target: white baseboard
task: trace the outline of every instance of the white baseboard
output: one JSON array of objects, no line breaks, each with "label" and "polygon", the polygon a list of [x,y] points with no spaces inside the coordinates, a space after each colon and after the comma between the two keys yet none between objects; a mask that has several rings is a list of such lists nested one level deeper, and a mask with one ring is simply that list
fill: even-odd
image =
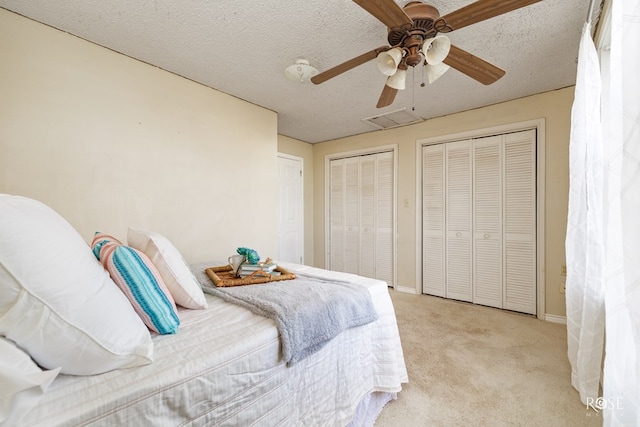
[{"label": "white baseboard", "polygon": [[[565,316],[560,316],[548,314],[544,314],[543,320],[553,323],[561,324],[565,325],[567,324],[567,320]],[[399,292],[407,293],[416,295],[420,294],[414,287],[396,285],[393,289]]]},{"label": "white baseboard", "polygon": [[416,294],[416,295],[419,294],[414,287],[402,286],[396,285],[394,288],[396,291],[405,293]]},{"label": "white baseboard", "polygon": [[544,320],[547,321],[554,323],[562,324],[566,325],[567,321],[566,317],[554,315],[546,314],[545,313]]}]

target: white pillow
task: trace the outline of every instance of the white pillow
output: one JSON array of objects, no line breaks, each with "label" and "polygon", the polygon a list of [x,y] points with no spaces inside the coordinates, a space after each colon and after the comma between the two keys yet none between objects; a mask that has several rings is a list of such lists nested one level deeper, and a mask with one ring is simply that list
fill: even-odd
[{"label": "white pillow", "polygon": [[58,374],[61,368],[46,371],[41,370],[32,360],[28,354],[16,347],[14,343],[0,336],[0,425],[13,425],[34,406],[38,403],[48,387]]},{"label": "white pillow", "polygon": [[127,237],[128,245],[146,254],[156,267],[177,304],[183,307],[193,309],[202,309],[208,306],[202,290],[177,248],[166,238],[158,233],[138,230],[129,228]]},{"label": "white pillow", "polygon": [[143,365],[152,362],[153,344],[149,332],[125,296],[110,278],[108,273],[94,256],[89,246],[68,222],[46,205],[24,197],[0,194],[0,334],[9,338],[28,353],[41,366],[48,369],[61,367],[64,374],[91,375],[117,369]]}]

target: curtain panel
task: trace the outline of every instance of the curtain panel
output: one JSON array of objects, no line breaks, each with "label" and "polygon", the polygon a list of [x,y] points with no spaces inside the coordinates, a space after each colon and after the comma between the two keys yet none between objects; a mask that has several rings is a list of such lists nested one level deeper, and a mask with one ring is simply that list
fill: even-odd
[{"label": "curtain panel", "polygon": [[[640,131],[640,25],[640,3],[636,0],[610,0],[599,24],[602,29],[597,51],[590,35],[590,23],[585,24],[581,40],[571,127],[569,212],[565,245],[567,261],[567,285],[566,294],[568,354],[572,369],[572,383],[587,408],[602,414],[604,426],[640,426]],[[604,369],[601,363],[604,350]]]},{"label": "curtain panel", "polygon": [[606,327],[606,341],[603,386],[603,394],[599,406],[603,409],[605,426],[640,426],[640,206],[640,85],[638,79],[640,71],[640,3],[636,0],[615,0],[611,3],[609,40],[601,46],[600,54],[603,82],[602,120],[607,152],[605,162],[608,192],[607,203],[607,279],[605,285]]}]

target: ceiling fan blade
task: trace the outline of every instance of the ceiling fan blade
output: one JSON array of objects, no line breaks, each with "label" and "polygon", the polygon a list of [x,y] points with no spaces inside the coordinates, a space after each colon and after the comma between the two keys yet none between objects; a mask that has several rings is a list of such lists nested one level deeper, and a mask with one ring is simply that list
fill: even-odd
[{"label": "ceiling fan blade", "polygon": [[391,105],[394,101],[398,90],[390,87],[385,84],[377,104],[375,108],[382,108]]},{"label": "ceiling fan blade", "polygon": [[474,79],[486,85],[490,85],[502,77],[505,73],[505,71],[459,48],[455,46],[451,45],[449,55],[442,61],[446,64]]},{"label": "ceiling fan blade", "polygon": [[396,4],[394,0],[352,0],[366,10],[389,28],[401,27],[405,25],[410,27],[414,24],[412,20],[398,4]]},{"label": "ceiling fan blade", "polygon": [[456,30],[473,24],[532,4],[542,0],[479,0],[448,14],[441,18],[447,23],[447,29],[440,32],[446,32]]},{"label": "ceiling fan blade", "polygon": [[349,60],[330,69],[318,74],[311,78],[311,81],[315,84],[320,84],[328,80],[354,68],[376,58],[379,53],[384,52],[390,49],[389,45],[377,48]]}]

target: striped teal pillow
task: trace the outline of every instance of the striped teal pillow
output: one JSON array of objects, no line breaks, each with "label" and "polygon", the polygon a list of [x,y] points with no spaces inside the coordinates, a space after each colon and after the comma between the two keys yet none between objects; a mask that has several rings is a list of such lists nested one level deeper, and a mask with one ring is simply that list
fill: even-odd
[{"label": "striped teal pillow", "polygon": [[110,235],[96,231],[91,243],[91,248],[93,253],[98,260],[100,260],[100,252],[101,248],[105,243],[109,242],[113,242],[122,245],[122,242]]},{"label": "striped teal pillow", "polygon": [[114,281],[128,298],[137,313],[149,329],[160,334],[172,334],[176,332],[180,323],[177,313],[175,302],[155,266],[145,254],[133,248],[110,241],[103,244],[100,250],[100,260]]}]

